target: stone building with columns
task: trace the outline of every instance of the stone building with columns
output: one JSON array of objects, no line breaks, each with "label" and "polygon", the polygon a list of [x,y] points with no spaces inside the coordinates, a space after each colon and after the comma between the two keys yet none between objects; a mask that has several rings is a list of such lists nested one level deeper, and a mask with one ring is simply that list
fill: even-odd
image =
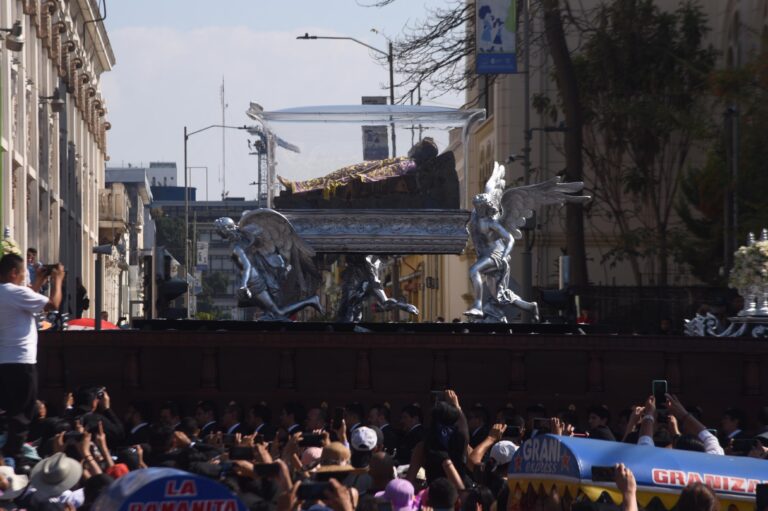
[{"label": "stone building with columns", "polygon": [[[115,65],[115,58],[103,23],[97,0],[10,0],[0,2],[0,28],[11,28],[16,22],[20,25],[24,44],[20,51],[12,51],[5,40],[0,48],[0,166],[2,171],[0,183],[0,224],[10,229],[11,235],[24,251],[31,246],[37,248],[40,260],[46,263],[60,261],[68,268],[64,309],[74,312],[75,278],[80,276],[94,303],[95,284],[93,247],[98,244],[100,192],[104,187],[104,171],[107,154],[106,132],[111,127],[106,118],[106,104],[101,92],[100,76]],[[6,39],[12,34],[2,33]]]}]

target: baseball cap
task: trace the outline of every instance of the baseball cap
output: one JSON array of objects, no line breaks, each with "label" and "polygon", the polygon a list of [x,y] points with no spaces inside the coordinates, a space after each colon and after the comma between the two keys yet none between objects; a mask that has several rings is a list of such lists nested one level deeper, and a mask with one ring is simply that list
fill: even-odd
[{"label": "baseball cap", "polygon": [[353,450],[366,452],[371,451],[375,448],[378,442],[378,438],[376,432],[371,428],[363,426],[354,430],[351,435],[351,441],[350,443]]},{"label": "baseball cap", "polygon": [[375,493],[376,499],[384,499],[391,502],[393,511],[410,511],[413,509],[414,497],[414,487],[410,482],[404,479],[392,479],[386,486],[384,491]]},{"label": "baseball cap", "polygon": [[505,440],[502,440],[493,445],[490,452],[490,457],[499,465],[503,465],[511,462],[512,458],[518,447],[513,442]]}]

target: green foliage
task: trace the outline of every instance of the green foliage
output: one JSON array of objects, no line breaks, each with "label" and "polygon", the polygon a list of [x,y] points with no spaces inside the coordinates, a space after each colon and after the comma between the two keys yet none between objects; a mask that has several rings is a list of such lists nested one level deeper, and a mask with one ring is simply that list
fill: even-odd
[{"label": "green foliage", "polygon": [[733,182],[730,168],[732,137],[729,118],[725,117],[718,129],[718,138],[708,154],[706,163],[701,169],[693,169],[686,174],[682,189],[683,195],[677,207],[678,213],[691,234],[689,241],[683,250],[685,260],[690,263],[694,273],[703,280],[712,284],[725,285],[725,277],[717,271],[724,265],[724,203],[726,191],[735,189],[738,208],[738,221],[737,240],[744,243],[748,232],[758,232],[768,224],[768,146],[765,142],[765,134],[768,130],[768,53],[763,53],[741,68],[717,71],[710,80],[711,90],[718,99],[718,108],[724,112],[729,106],[737,105],[739,110],[739,164],[737,181]]},{"label": "green foliage", "polygon": [[662,12],[652,0],[615,0],[598,8],[593,23],[594,30],[587,38],[581,53],[574,58],[585,118],[584,153],[593,171],[589,184],[595,198],[591,214],[613,220],[617,242],[606,254],[610,261],[630,260],[638,286],[642,283],[640,260],[653,258],[656,262],[656,284],[664,285],[667,281],[667,267],[678,231],[671,218],[682,175],[688,165],[688,156],[696,142],[709,136],[708,79],[715,62],[715,50],[704,46],[704,38],[708,30],[705,17],[697,2],[682,2],[674,12]]},{"label": "green foliage", "polygon": [[184,257],[185,235],[184,236],[185,223],[183,218],[173,218],[164,216],[161,209],[154,209],[152,214],[156,227],[157,246],[162,246],[179,261],[184,262]]},{"label": "green foliage", "polygon": [[228,311],[223,311],[217,308],[214,304],[214,296],[225,294],[227,291],[229,283],[229,278],[224,272],[204,272],[202,279],[202,292],[197,296],[198,310],[197,319],[227,319],[231,316]]}]

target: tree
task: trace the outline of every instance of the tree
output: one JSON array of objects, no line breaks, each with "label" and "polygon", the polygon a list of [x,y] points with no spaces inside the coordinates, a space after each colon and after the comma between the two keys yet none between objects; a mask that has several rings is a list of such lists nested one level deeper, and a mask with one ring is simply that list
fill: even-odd
[{"label": "tree", "polygon": [[219,295],[226,294],[230,281],[229,277],[224,272],[205,272],[202,279],[202,292],[197,296],[198,304],[198,311],[204,314],[198,319],[223,319],[221,312],[217,310],[214,304],[214,296]]},{"label": "tree", "polygon": [[[393,42],[395,68],[404,79],[397,85],[408,87],[412,90],[425,84],[427,95],[438,96],[450,92],[465,90],[475,85],[478,76],[466,61],[476,52],[474,25],[475,1],[455,0],[446,7],[434,9],[428,13],[427,20],[407,27],[402,37]],[[543,1],[547,40],[556,70],[557,83],[569,129],[566,136],[567,181],[582,181],[581,130],[581,108],[577,82],[566,41],[559,0]],[[579,204],[568,204],[566,208],[566,226],[567,250],[571,258],[571,282],[576,287],[587,287],[588,280],[583,224],[583,207]],[[386,6],[396,0],[379,0],[370,5],[379,7]]]},{"label": "tree", "polygon": [[165,216],[161,208],[156,208],[150,211],[156,227],[156,246],[162,246],[175,258],[180,261],[183,260],[185,241],[184,231],[185,227],[185,223],[183,218],[174,218]]},{"label": "tree", "polygon": [[[543,0],[545,31],[547,41],[554,64],[557,84],[565,117],[567,129],[565,134],[566,182],[583,181],[583,161],[582,156],[583,140],[582,136],[583,124],[583,108],[580,97],[579,86],[575,70],[567,44],[560,9],[560,0]],[[583,205],[569,202],[566,206],[566,231],[567,249],[570,259],[571,284],[579,290],[588,286],[588,278],[584,238]]]},{"label": "tree", "polygon": [[707,81],[715,62],[715,50],[704,46],[704,38],[708,30],[705,16],[698,4],[692,1],[682,2],[674,12],[663,12],[650,0],[615,0],[599,7],[583,50],[574,60],[584,107],[584,153],[594,172],[590,183],[594,198],[593,212],[612,221],[618,240],[606,257],[614,261],[625,259],[630,263],[637,285],[642,285],[641,259],[649,259],[655,262],[655,284],[663,286],[668,284],[668,265],[675,239],[680,233],[672,217],[682,176],[689,166],[689,155],[695,143],[706,138],[710,120]]},{"label": "tree", "polygon": [[[393,40],[394,65],[397,72],[403,78],[397,85],[412,91],[421,86],[428,96],[439,97],[447,93],[465,90],[475,84],[477,76],[470,67],[466,65],[466,59],[475,53],[475,35],[466,29],[473,24],[475,10],[474,1],[452,0],[446,6],[428,10],[426,20],[408,25],[401,37]],[[379,0],[367,5],[371,7],[385,7],[396,0]]]},{"label": "tree", "polygon": [[[768,164],[768,147],[765,143],[765,134],[768,130],[768,52],[763,52],[740,68],[719,70],[710,77],[711,90],[716,100],[716,107],[723,113],[722,122],[717,128],[715,141],[704,166],[692,169],[686,174],[682,183],[682,196],[677,206],[678,213],[684,222],[690,235],[680,250],[682,259],[690,265],[694,274],[705,282],[716,285],[726,285],[727,272],[721,271],[726,264],[724,238],[725,194],[734,190],[738,209],[738,227],[735,234],[738,242],[744,243],[749,231],[756,233],[768,225]],[[732,124],[738,122],[739,135],[737,180],[732,179]],[[734,106],[738,108],[740,114],[735,117]]]}]

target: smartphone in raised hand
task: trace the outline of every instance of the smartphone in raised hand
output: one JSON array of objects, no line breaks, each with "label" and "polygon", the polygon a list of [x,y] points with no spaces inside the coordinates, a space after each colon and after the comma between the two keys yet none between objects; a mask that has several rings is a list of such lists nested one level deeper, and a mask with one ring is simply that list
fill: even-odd
[{"label": "smartphone in raised hand", "polygon": [[666,395],[668,392],[668,386],[666,380],[652,380],[652,394],[655,398],[655,404],[657,409],[665,409],[667,406],[667,399]]}]

